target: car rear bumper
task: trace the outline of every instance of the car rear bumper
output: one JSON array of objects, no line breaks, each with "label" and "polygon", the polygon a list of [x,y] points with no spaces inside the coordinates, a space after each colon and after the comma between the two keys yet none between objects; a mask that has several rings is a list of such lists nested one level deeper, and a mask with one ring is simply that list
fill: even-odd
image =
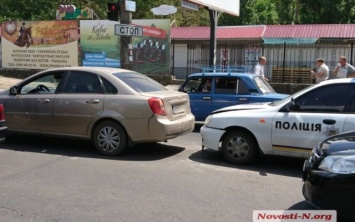
[{"label": "car rear bumper", "polygon": [[149,140],[152,141],[165,141],[187,133],[192,132],[195,126],[195,118],[192,114],[188,114],[182,118],[175,120],[169,120],[167,117],[157,116],[152,117],[149,121],[149,133],[150,137]]},{"label": "car rear bumper", "polygon": [[226,131],[225,130],[210,128],[204,125],[203,125],[200,130],[200,132],[202,139],[202,146],[206,148],[214,150],[219,151],[219,147],[220,141],[223,135]]},{"label": "car rear bumper", "polygon": [[353,202],[355,197],[355,175],[346,175],[336,174],[328,172],[321,170],[311,170],[310,165],[308,160],[306,160],[303,174],[304,180],[303,194],[306,200],[310,202],[316,206],[323,209],[336,210],[339,217],[346,220],[355,221],[355,214]]}]

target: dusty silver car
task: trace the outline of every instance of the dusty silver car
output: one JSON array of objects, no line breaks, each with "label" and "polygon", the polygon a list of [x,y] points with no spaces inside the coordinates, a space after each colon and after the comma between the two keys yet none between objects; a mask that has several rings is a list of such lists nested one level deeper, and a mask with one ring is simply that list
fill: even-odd
[{"label": "dusty silver car", "polygon": [[191,113],[188,95],[184,93],[168,90],[160,84],[146,76],[129,70],[109,68],[83,67],[64,68],[52,69],[40,72],[25,79],[9,89],[0,92],[0,99],[4,105],[8,131],[79,137],[91,139],[100,153],[108,155],[118,155],[135,143],[164,141],[192,131],[194,127],[195,119]]}]

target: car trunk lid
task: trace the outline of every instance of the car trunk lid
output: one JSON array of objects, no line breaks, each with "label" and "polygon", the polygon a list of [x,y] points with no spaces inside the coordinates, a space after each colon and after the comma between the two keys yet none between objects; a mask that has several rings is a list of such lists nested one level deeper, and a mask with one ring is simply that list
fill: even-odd
[{"label": "car trunk lid", "polygon": [[153,98],[158,98],[162,100],[163,101],[163,105],[167,116],[169,120],[174,120],[182,118],[187,115],[191,113],[190,107],[190,103],[189,99],[188,94],[175,91],[159,91],[155,92],[148,92],[140,93],[141,95]]}]

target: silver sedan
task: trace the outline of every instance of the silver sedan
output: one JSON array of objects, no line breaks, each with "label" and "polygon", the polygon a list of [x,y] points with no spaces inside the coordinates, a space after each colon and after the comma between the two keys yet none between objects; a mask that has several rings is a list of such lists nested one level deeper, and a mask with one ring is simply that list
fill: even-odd
[{"label": "silver sedan", "polygon": [[0,99],[4,106],[7,125],[9,131],[18,132],[77,137],[91,139],[100,153],[108,155],[116,155],[124,152],[127,148],[135,143],[164,141],[192,131],[194,127],[195,119],[190,110],[188,94],[166,90],[161,84],[144,75],[129,70],[109,68],[76,67],[52,69],[40,72],[25,79],[9,89],[0,92]]}]

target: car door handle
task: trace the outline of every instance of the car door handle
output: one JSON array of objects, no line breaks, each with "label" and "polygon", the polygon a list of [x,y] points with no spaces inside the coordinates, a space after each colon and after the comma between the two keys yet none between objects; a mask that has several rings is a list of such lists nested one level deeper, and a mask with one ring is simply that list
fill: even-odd
[{"label": "car door handle", "polygon": [[329,119],[324,119],[323,122],[324,124],[329,125],[333,125],[337,122],[335,120]]},{"label": "car door handle", "polygon": [[97,104],[101,101],[97,99],[89,99],[85,101],[87,102],[85,103],[92,104]]},{"label": "car door handle", "polygon": [[248,99],[246,98],[240,98],[237,100],[242,101],[248,101]]},{"label": "car door handle", "polygon": [[211,97],[202,97],[203,100],[211,100]]},{"label": "car door handle", "polygon": [[38,99],[38,102],[41,103],[49,103],[50,101],[50,99]]}]

